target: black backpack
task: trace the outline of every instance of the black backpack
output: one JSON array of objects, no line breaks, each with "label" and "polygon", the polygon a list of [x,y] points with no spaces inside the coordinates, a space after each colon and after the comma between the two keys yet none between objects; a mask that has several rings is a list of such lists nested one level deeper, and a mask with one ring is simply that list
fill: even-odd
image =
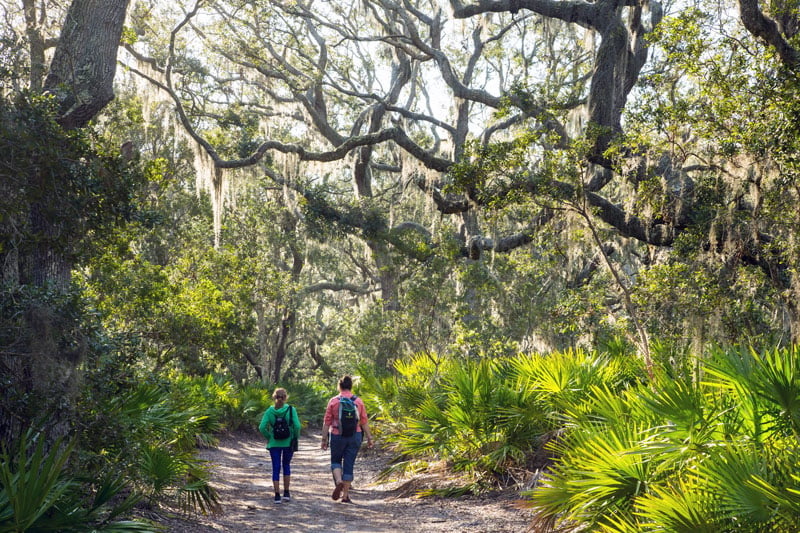
[{"label": "black backpack", "polygon": [[350,399],[339,395],[339,432],[342,437],[351,437],[356,431],[359,419],[358,409],[355,403],[357,396],[352,396]]},{"label": "black backpack", "polygon": [[[289,424],[285,416],[280,416],[276,414],[276,419],[274,424],[272,428],[273,438],[276,440],[283,440],[287,439],[291,436],[291,432]],[[292,410],[290,405],[287,411],[288,416],[291,418]]]}]

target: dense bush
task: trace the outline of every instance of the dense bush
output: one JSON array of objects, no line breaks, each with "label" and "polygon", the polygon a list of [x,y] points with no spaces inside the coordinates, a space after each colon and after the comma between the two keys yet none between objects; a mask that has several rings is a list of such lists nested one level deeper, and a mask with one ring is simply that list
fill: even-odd
[{"label": "dense bush", "polygon": [[627,355],[593,354],[578,351],[554,354],[548,357],[522,354],[515,357],[470,359],[447,358],[432,354],[419,354],[407,362],[397,362],[397,377],[379,377],[362,368],[362,390],[382,421],[381,425],[398,453],[391,471],[420,469],[433,462],[444,461],[451,469],[464,475],[464,485],[455,491],[479,490],[507,482],[527,467],[544,443],[563,427],[563,413],[586,399],[594,388],[617,392],[640,379],[642,368],[638,361]]},{"label": "dense bush", "polygon": [[[451,470],[463,474],[461,490],[476,490],[514,479],[519,470],[544,468],[541,481],[530,494],[539,530],[664,531],[795,531],[800,507],[800,350],[792,348],[764,351],[720,349],[693,359],[678,371],[666,361],[653,382],[647,381],[639,360],[615,347],[596,354],[576,351],[539,355],[519,355],[513,358],[461,360],[422,353],[406,363],[397,363],[397,376],[377,376],[362,368],[363,390],[382,420],[380,427],[398,452],[392,471],[413,471],[443,460]],[[548,452],[549,462],[540,462],[542,449]]]},{"label": "dense bush", "polygon": [[657,380],[614,395],[596,388],[580,407],[564,413],[566,432],[549,445],[558,457],[544,484],[530,494],[541,519],[575,531],[588,526],[601,531],[796,531],[796,521],[800,513],[800,477],[796,471],[800,460],[800,364],[797,348],[758,352],[745,350],[716,350],[705,359],[697,360],[696,375]]},{"label": "dense bush", "polygon": [[29,531],[155,531],[153,527],[144,522],[136,521],[116,520],[118,516],[128,513],[140,498],[139,494],[131,493],[126,497],[120,497],[126,484],[122,479],[111,473],[93,480],[90,476],[70,474],[67,463],[74,449],[75,440],[64,446],[60,439],[55,441],[46,452],[44,435],[30,431],[18,440],[15,447],[4,446],[0,452],[0,531],[18,532]]}]

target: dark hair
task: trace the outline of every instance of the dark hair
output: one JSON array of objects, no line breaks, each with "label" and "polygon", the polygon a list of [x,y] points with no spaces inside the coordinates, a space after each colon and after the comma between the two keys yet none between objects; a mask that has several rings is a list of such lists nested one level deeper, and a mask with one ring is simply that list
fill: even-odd
[{"label": "dark hair", "polygon": [[343,390],[351,390],[352,388],[352,379],[349,375],[345,375],[340,379],[339,384],[339,388]]}]

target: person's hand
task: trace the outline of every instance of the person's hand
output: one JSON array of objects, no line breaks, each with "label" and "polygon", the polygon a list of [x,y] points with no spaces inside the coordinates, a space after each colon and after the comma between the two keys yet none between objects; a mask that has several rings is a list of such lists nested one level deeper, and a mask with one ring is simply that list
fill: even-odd
[{"label": "person's hand", "polygon": [[367,447],[369,448],[373,448],[374,444],[374,443],[371,437],[367,437]]},{"label": "person's hand", "polygon": [[328,447],[328,440],[324,438],[323,438],[321,442],[321,448],[322,450],[326,450]]}]

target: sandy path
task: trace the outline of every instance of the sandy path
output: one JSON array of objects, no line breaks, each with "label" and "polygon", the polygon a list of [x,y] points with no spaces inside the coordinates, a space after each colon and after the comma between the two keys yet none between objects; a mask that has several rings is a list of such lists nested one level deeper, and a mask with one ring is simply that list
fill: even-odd
[{"label": "sandy path", "polygon": [[411,497],[398,497],[396,489],[399,483],[379,484],[374,481],[381,462],[379,456],[363,447],[356,464],[354,484],[350,494],[354,504],[343,504],[330,498],[333,487],[329,464],[329,454],[319,449],[320,433],[311,433],[300,440],[300,449],[292,461],[292,501],[277,505],[273,503],[270,462],[261,436],[242,433],[222,438],[218,448],[204,451],[200,455],[213,466],[214,474],[212,485],[219,491],[224,511],[218,515],[187,520],[171,520],[166,524],[169,531],[202,533],[215,531],[326,532],[381,533],[413,530],[429,532],[519,532],[526,531],[530,523],[530,513],[519,509],[514,500],[507,497],[446,499],[419,499]]}]

